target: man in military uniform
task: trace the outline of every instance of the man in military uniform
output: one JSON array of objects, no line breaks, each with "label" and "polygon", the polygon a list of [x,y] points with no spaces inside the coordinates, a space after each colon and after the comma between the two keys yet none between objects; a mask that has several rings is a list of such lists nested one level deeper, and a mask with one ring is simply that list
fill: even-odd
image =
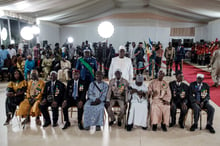
[{"label": "man in military uniform", "polygon": [[97,70],[97,63],[95,58],[90,56],[90,51],[89,49],[85,49],[84,52],[84,57],[78,59],[76,65],[76,69],[79,70],[80,70],[80,78],[81,80],[86,81],[85,84],[85,89],[87,92],[90,83],[93,81],[94,81],[94,75]]},{"label": "man in military uniform", "polygon": [[166,76],[169,76],[167,75],[171,76],[172,70],[173,61],[175,53],[175,49],[176,48],[172,47],[172,43],[170,41],[169,44],[167,45],[169,45],[165,50],[165,51],[164,55],[166,59],[166,63],[167,69]]}]

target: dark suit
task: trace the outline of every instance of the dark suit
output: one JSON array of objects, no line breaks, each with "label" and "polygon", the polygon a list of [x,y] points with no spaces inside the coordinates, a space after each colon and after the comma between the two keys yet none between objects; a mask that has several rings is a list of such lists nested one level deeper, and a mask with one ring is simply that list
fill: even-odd
[{"label": "dark suit", "polygon": [[56,80],[53,90],[51,89],[52,83],[51,81],[48,81],[45,86],[43,95],[42,100],[45,100],[46,98],[46,104],[42,105],[41,103],[39,106],[40,109],[46,122],[50,122],[51,121],[50,118],[48,111],[48,107],[51,106],[52,102],[52,101],[49,101],[48,102],[48,97],[49,95],[53,95],[54,96],[54,100],[52,100],[56,102],[57,102],[57,107],[50,107],[52,108],[53,118],[53,123],[57,123],[58,119],[58,110],[59,106],[61,106],[64,99],[65,91],[65,85],[61,82],[58,80]]},{"label": "dark suit", "polygon": [[[169,83],[170,88],[172,97],[171,100],[171,120],[172,118],[171,122],[174,124],[176,124],[176,110],[178,107],[181,111],[179,119],[179,123],[183,124],[185,116],[186,116],[188,109],[188,102],[189,98],[188,100],[189,94],[189,86],[186,84],[182,82],[178,86],[177,81],[173,81]],[[182,106],[183,102],[184,103],[187,105],[187,109],[183,109]],[[181,98],[180,94],[183,92],[185,92],[185,94],[184,98]]]},{"label": "dark suit", "polygon": [[[207,109],[207,116],[208,114],[207,120],[207,124],[212,125],[213,121],[214,113],[215,109],[213,107],[209,102],[210,97],[209,90],[209,86],[208,84],[203,82],[201,88],[199,88],[199,86],[196,81],[190,84],[190,101],[192,109],[194,113],[194,124],[198,124],[199,114],[201,110],[202,109]],[[207,95],[204,97],[201,96],[201,92],[203,91],[207,91]],[[203,107],[200,106],[201,103],[205,104],[203,106]],[[197,104],[198,103],[200,104]]]},{"label": "dark suit", "polygon": [[178,68],[179,65],[180,67],[181,72],[182,70],[182,65],[181,60],[185,58],[185,49],[181,46],[177,46],[175,49],[175,59],[174,57],[175,63],[175,72],[177,72]]},{"label": "dark suit", "polygon": [[64,121],[69,122],[68,112],[68,108],[73,106],[77,106],[78,112],[78,123],[81,123],[82,119],[83,111],[83,107],[82,108],[78,108],[78,102],[81,101],[83,102],[83,106],[86,100],[85,98],[86,94],[85,85],[83,81],[80,78],[78,81],[78,96],[74,99],[73,95],[74,89],[74,84],[76,81],[75,82],[73,78],[72,80],[68,81],[67,87],[65,95],[65,100],[67,100],[67,105],[64,109],[63,107],[64,119]]}]

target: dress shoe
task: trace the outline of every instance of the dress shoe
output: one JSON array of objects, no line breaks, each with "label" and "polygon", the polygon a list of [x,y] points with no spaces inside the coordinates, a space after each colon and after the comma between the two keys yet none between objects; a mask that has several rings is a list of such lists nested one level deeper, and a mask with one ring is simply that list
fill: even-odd
[{"label": "dress shoe", "polygon": [[197,124],[193,124],[190,129],[190,131],[196,131],[194,130],[198,128],[198,125]]},{"label": "dress shoe", "polygon": [[115,120],[113,120],[109,122],[109,126],[112,126],[114,124]]},{"label": "dress shoe", "polygon": [[54,124],[51,126],[56,127],[59,125],[57,123],[52,123]]},{"label": "dress shoe", "polygon": [[66,122],[63,128],[62,129],[64,130],[68,128],[69,126],[70,128],[70,122]]},{"label": "dress shoe", "polygon": [[127,131],[131,131],[132,129],[132,125],[127,125]]},{"label": "dress shoe", "polygon": [[210,125],[207,124],[206,127],[206,129],[210,131],[210,133],[213,133],[214,135],[215,131],[214,128]]},{"label": "dress shoe", "polygon": [[100,131],[101,129],[101,127],[100,126],[96,126],[96,131]]},{"label": "dress shoe", "polygon": [[84,129],[82,124],[80,123],[78,123],[78,127],[81,131],[82,130]]},{"label": "dress shoe", "polygon": [[184,125],[183,122],[179,122],[179,124],[180,128],[184,129]]},{"label": "dress shoe", "polygon": [[157,124],[153,124],[152,129],[153,131],[157,131]]},{"label": "dress shoe", "polygon": [[161,127],[164,132],[167,132],[167,128],[165,124],[161,124]]},{"label": "dress shoe", "polygon": [[142,127],[143,130],[147,130],[147,127]]},{"label": "dress shoe", "polygon": [[122,124],[120,120],[118,120],[118,126],[120,127]]},{"label": "dress shoe", "polygon": [[52,124],[51,123],[51,122],[45,122],[43,126],[43,127],[47,127]]}]

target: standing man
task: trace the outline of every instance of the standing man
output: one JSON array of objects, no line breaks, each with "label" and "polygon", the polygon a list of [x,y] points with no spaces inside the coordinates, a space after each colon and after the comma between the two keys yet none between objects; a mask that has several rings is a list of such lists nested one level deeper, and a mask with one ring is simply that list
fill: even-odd
[{"label": "standing man", "polygon": [[191,105],[194,115],[194,124],[191,126],[190,131],[196,131],[194,130],[198,128],[198,123],[200,111],[203,109],[206,109],[207,111],[207,122],[206,129],[210,131],[210,133],[215,133],[215,131],[213,127],[212,127],[214,115],[215,110],[214,108],[209,102],[210,97],[209,86],[208,84],[203,82],[204,78],[204,75],[202,74],[197,74],[197,79],[196,81],[191,83],[190,86],[190,97],[189,97]]},{"label": "standing man", "polygon": [[170,106],[171,94],[170,90],[169,85],[165,80],[163,80],[165,74],[163,71],[159,71],[159,74],[158,79],[155,79],[150,83],[148,88],[149,98],[152,97],[151,112],[151,118],[152,130],[155,131],[157,130],[157,125],[160,124],[161,124],[161,126],[162,130],[166,132],[167,130],[167,126],[169,125],[170,115]]},{"label": "standing man", "polygon": [[134,55],[136,59],[136,64],[138,71],[137,69],[137,74],[143,74],[144,68],[143,70],[144,64],[144,58],[145,52],[143,48],[143,43],[141,42],[139,42],[138,48],[135,50]]},{"label": "standing man", "polygon": [[181,46],[181,40],[180,42],[179,40],[178,45],[175,49],[175,60],[174,58],[175,62],[175,72],[177,72],[178,68],[178,66],[180,66],[180,70],[182,73],[183,58],[184,60],[185,54],[185,50],[183,46]]},{"label": "standing man", "polygon": [[118,126],[121,126],[121,121],[123,118],[126,110],[126,106],[128,99],[127,94],[128,96],[128,85],[129,85],[128,81],[121,77],[122,73],[120,69],[117,69],[115,73],[115,78],[111,79],[109,83],[109,88],[107,96],[107,103],[106,103],[108,111],[109,117],[111,118],[111,122],[109,124],[110,126],[113,125],[113,124],[115,120],[114,111],[113,113],[112,108],[117,102],[120,107],[120,113],[118,117]]},{"label": "standing man", "polygon": [[209,67],[211,66],[212,67],[211,72],[213,82],[214,80],[214,84],[213,86],[217,88],[220,82],[220,46],[219,48],[220,42],[218,42],[217,46],[217,50],[215,50],[211,59],[211,61]]},{"label": "standing man", "polygon": [[86,92],[84,88],[84,82],[79,78],[80,76],[80,71],[78,70],[74,70],[73,73],[73,79],[69,81],[68,80],[67,87],[65,97],[62,105],[64,117],[65,124],[63,128],[61,129],[67,129],[70,125],[70,123],[68,113],[68,108],[72,107],[73,106],[77,106],[78,118],[78,126],[81,131],[83,129],[82,122],[83,111],[83,107],[86,101]]},{"label": "standing man", "polygon": [[61,107],[64,98],[65,92],[65,85],[57,79],[57,72],[53,71],[50,73],[51,81],[46,82],[46,86],[45,86],[43,95],[42,100],[39,106],[40,110],[42,113],[45,121],[43,127],[48,127],[51,123],[50,117],[49,115],[48,108],[50,105],[52,109],[53,119],[53,127],[59,126],[58,125],[57,123],[58,119],[58,109],[60,105]]},{"label": "standing man", "polygon": [[183,75],[181,71],[177,71],[176,74],[176,81],[173,81],[169,83],[170,88],[172,97],[171,100],[171,120],[170,127],[173,127],[176,123],[176,111],[178,107],[181,111],[179,119],[179,124],[180,128],[184,128],[184,122],[186,114],[187,114],[189,102],[188,101],[189,93],[189,89],[188,85],[182,82],[183,80]]},{"label": "standing man", "polygon": [[163,50],[162,45],[159,41],[158,46],[158,48],[156,48],[156,52],[155,67],[155,71],[156,73],[155,78],[159,77],[158,76],[158,73],[161,67],[163,52]]},{"label": "standing man", "polygon": [[128,81],[129,82],[131,82],[133,79],[133,66],[130,58],[125,57],[125,53],[126,51],[124,46],[120,46],[119,49],[119,55],[118,57],[114,57],[112,60],[109,71],[108,75],[109,79],[110,80],[114,78],[115,78],[115,71],[119,68],[120,68],[122,73],[122,77]]},{"label": "standing man", "polygon": [[93,57],[91,57],[91,51],[89,49],[85,49],[84,52],[84,57],[82,57],[77,60],[76,67],[77,70],[80,70],[80,80],[81,78],[84,82],[85,80],[85,91],[87,91],[90,83],[93,81],[94,81],[94,75],[97,70],[97,63],[95,58]]},{"label": "standing man", "polygon": [[169,45],[165,50],[164,56],[166,59],[166,65],[167,69],[166,76],[169,76],[167,75],[171,76],[173,63],[174,58],[175,54],[175,49],[176,48],[172,47],[172,43],[170,41],[169,44],[167,45]]}]

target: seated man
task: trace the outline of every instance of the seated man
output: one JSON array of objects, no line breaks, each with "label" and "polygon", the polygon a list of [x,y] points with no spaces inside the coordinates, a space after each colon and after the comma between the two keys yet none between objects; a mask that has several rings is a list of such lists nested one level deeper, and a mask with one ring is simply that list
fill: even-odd
[{"label": "seated man", "polygon": [[151,124],[153,125],[152,130],[155,131],[157,130],[157,125],[161,123],[161,126],[162,130],[166,132],[167,130],[167,126],[169,125],[170,113],[170,105],[171,93],[169,87],[169,85],[163,78],[165,74],[162,70],[160,72],[159,70],[159,75],[158,79],[154,79],[149,85],[148,89],[149,97],[153,96],[152,97],[151,110]]},{"label": "seated man", "polygon": [[207,111],[207,122],[206,129],[210,131],[210,133],[215,133],[215,131],[213,127],[212,127],[214,115],[215,110],[214,108],[209,102],[210,97],[209,92],[209,88],[208,84],[203,82],[204,76],[203,74],[197,74],[197,81],[191,83],[190,86],[190,95],[189,97],[191,105],[194,115],[194,124],[191,126],[190,131],[194,131],[198,128],[198,124],[199,114],[202,109],[206,109]]},{"label": "seated man", "polygon": [[51,81],[48,81],[45,86],[43,95],[42,100],[39,106],[40,110],[42,113],[45,121],[43,127],[47,127],[51,124],[50,115],[49,117],[48,107],[51,106],[53,115],[53,127],[59,126],[58,125],[57,123],[58,119],[58,109],[62,104],[65,93],[65,85],[57,79],[57,72],[53,71],[50,73],[51,79]]},{"label": "seated man", "polygon": [[180,114],[179,121],[180,128],[184,128],[184,120],[188,110],[188,105],[189,89],[188,85],[182,82],[183,78],[183,75],[181,71],[177,71],[176,74],[176,81],[173,81],[169,83],[169,84],[171,91],[172,98],[171,99],[171,120],[170,127],[173,127],[176,123],[176,109],[179,108],[181,112]]},{"label": "seated man", "polygon": [[63,81],[68,81],[69,79],[69,75],[68,71],[71,69],[71,65],[70,61],[66,60],[65,56],[64,58],[63,56],[62,59],[60,62],[61,68],[58,72],[58,80]]},{"label": "seated man", "polygon": [[125,115],[127,101],[128,99],[127,100],[128,85],[129,85],[128,81],[121,77],[122,73],[120,69],[117,69],[115,72],[115,78],[111,79],[109,83],[109,87],[107,97],[107,103],[106,103],[108,111],[109,116],[111,119],[111,123],[110,121],[109,125],[113,125],[114,121],[115,121],[114,112],[113,114],[112,108],[117,102],[120,107],[120,113],[118,117],[118,126],[121,126],[121,119],[123,119],[124,113]]},{"label": "seated man", "polygon": [[143,83],[144,79],[145,78],[141,75],[137,75],[136,78],[136,82],[131,84],[131,93],[132,97],[131,102],[129,114],[128,121],[127,131],[131,131],[133,125],[140,126],[141,126],[143,130],[145,130],[147,129],[147,125],[148,107],[147,92],[147,86]]},{"label": "seated man", "polygon": [[24,70],[25,80],[28,80],[30,75],[31,70],[35,68],[35,63],[33,59],[32,61],[32,57],[33,56],[29,55],[28,54],[27,59],[25,62],[25,66]]},{"label": "seated man", "polygon": [[64,116],[64,121],[66,122],[63,128],[63,129],[67,129],[70,125],[68,114],[68,108],[73,106],[77,106],[78,116],[78,125],[79,129],[83,129],[82,123],[83,109],[83,105],[85,104],[86,100],[85,95],[86,97],[86,92],[84,88],[84,83],[80,78],[79,80],[80,75],[80,71],[78,70],[74,70],[73,73],[73,79],[69,81],[68,80],[66,92],[66,96],[62,105]]},{"label": "seated man", "polygon": [[39,117],[40,115],[39,104],[42,97],[43,92],[45,84],[43,80],[41,80],[38,78],[38,74],[37,70],[32,70],[31,73],[31,79],[32,80],[28,81],[28,85],[26,95],[26,99],[20,103],[19,109],[17,113],[17,115],[23,117],[27,117],[22,123],[24,124],[30,121],[30,116],[36,116],[36,123],[37,125],[41,125],[41,122]]},{"label": "seated man", "polygon": [[103,81],[102,82],[103,75],[101,71],[97,71],[96,74],[96,81],[91,82],[89,86],[88,93],[88,99],[85,104],[84,107],[84,128],[90,128],[90,132],[93,133],[95,132],[96,128],[96,126],[103,126],[104,114],[104,107],[108,89],[108,84]]}]

